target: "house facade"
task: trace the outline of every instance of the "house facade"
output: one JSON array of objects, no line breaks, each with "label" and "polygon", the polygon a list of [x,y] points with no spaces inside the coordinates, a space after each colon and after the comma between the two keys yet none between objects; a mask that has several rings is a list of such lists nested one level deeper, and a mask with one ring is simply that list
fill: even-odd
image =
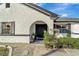
[{"label": "house facade", "polygon": [[17,3],[13,3],[9,4],[10,3],[4,3],[6,4],[1,4],[0,7],[1,8],[0,11],[0,42],[15,43],[30,43],[32,39],[32,35],[35,35],[37,40],[38,38],[42,39],[43,35],[43,31],[45,30],[49,32],[51,34],[53,34],[53,23],[55,18],[56,20],[57,16],[57,15],[48,11],[43,9],[40,7],[34,4],[30,3],[24,4],[26,3],[20,3],[22,4]]},{"label": "house facade", "polygon": [[[53,31],[55,28],[62,32],[60,29],[62,27],[58,27],[57,29],[57,25],[63,26],[59,24],[63,24],[63,23],[63,21],[59,20],[57,19],[60,19],[58,15],[42,8],[34,4],[30,3],[19,3],[21,4],[17,3],[3,3],[5,4],[0,4],[0,42],[9,43],[30,43],[30,42],[34,40],[32,39],[39,40],[43,40],[43,37],[44,31],[48,31],[50,33],[48,34],[53,34]],[[67,25],[65,23],[69,24],[70,24],[71,20],[70,22],[67,21],[66,23],[64,20],[65,24],[64,22],[64,25]],[[65,26],[69,28],[70,28],[70,25]],[[72,24],[74,22],[73,20]],[[35,38],[32,37],[35,36]],[[65,32],[64,34],[66,34]],[[73,25],[72,26],[73,28]],[[62,34],[63,36],[63,33]]]}]

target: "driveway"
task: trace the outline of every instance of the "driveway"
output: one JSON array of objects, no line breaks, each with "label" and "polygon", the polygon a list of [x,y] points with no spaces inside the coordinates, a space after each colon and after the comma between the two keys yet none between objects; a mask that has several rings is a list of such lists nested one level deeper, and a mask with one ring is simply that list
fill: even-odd
[{"label": "driveway", "polygon": [[67,49],[59,49],[56,51],[49,54],[48,56],[79,56],[79,50],[77,49],[69,49],[65,48]]}]

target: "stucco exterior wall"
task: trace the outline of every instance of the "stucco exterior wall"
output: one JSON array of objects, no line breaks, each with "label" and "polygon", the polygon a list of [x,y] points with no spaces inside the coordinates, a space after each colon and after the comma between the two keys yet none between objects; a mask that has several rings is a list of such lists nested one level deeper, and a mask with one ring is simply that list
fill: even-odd
[{"label": "stucco exterior wall", "polygon": [[[41,21],[45,22],[48,26],[48,30],[51,35],[53,32],[53,20],[50,19],[50,17],[43,14],[31,8],[30,8],[27,6],[21,4],[17,4],[13,3],[15,4],[11,4],[10,8],[3,8],[2,11],[0,9],[0,22],[13,22],[11,21],[15,22],[15,34],[18,35],[19,34],[20,35],[24,35],[28,34],[29,36],[30,32],[30,28],[33,23],[37,21]],[[26,38],[24,37],[25,38],[19,36],[18,37],[12,36],[13,37],[9,36],[11,37],[7,36],[8,39],[4,39],[4,41],[1,39],[5,37],[4,36],[0,36],[0,41],[1,41],[5,42],[3,41],[7,42],[17,42],[15,41],[22,42],[20,41],[24,42],[28,42],[31,40],[28,38]],[[24,39],[21,39],[19,38],[23,38]],[[9,38],[14,38],[12,39]],[[20,39],[20,40],[19,41],[19,39]],[[13,41],[11,41],[11,40],[12,40]]]},{"label": "stucco exterior wall", "polygon": [[29,36],[0,36],[0,42],[7,43],[30,43],[29,40]]},{"label": "stucco exterior wall", "polygon": [[79,23],[72,23],[71,26],[71,37],[75,38],[79,38]]}]

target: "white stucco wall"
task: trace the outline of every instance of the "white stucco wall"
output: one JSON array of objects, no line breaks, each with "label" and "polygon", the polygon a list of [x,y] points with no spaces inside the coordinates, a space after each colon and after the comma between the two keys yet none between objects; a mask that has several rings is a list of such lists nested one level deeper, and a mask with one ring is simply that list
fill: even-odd
[{"label": "white stucco wall", "polygon": [[[51,35],[53,32],[53,20],[49,19],[51,18],[35,10],[30,8],[27,6],[20,4],[11,4],[11,7],[10,8],[6,8],[0,9],[3,11],[0,11],[0,22],[11,22],[11,21],[15,22],[15,34],[20,34],[18,35],[22,34],[20,35],[24,34],[22,35],[30,34],[30,27],[33,23],[37,21],[41,21],[45,22],[48,26],[48,30]],[[13,37],[9,36],[6,36],[4,39],[4,36],[0,36],[0,41],[11,42],[12,43],[13,42],[17,42],[15,41],[22,42],[20,41],[25,42],[30,42],[30,39],[29,38],[21,37],[20,36],[16,37],[12,36]],[[5,39],[6,38],[8,39]]]},{"label": "white stucco wall", "polygon": [[0,42],[7,43],[29,43],[29,36],[0,36]]},{"label": "white stucco wall", "polygon": [[79,23],[72,23],[71,26],[71,37],[75,38],[79,38]]}]

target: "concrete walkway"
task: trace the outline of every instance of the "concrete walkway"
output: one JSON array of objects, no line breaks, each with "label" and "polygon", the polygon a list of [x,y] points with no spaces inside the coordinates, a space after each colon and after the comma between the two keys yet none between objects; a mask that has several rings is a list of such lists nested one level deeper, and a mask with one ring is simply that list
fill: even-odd
[{"label": "concrete walkway", "polygon": [[77,49],[60,49],[48,55],[49,56],[79,56],[79,50]]},{"label": "concrete walkway", "polygon": [[40,56],[49,52],[50,51],[52,50],[50,49],[46,49],[44,45],[45,44],[35,44],[37,43],[32,44],[20,43],[0,43],[0,45],[7,45],[11,46],[13,51],[12,56],[28,56],[28,50],[30,53],[29,55],[34,56],[39,56],[40,54]]}]

